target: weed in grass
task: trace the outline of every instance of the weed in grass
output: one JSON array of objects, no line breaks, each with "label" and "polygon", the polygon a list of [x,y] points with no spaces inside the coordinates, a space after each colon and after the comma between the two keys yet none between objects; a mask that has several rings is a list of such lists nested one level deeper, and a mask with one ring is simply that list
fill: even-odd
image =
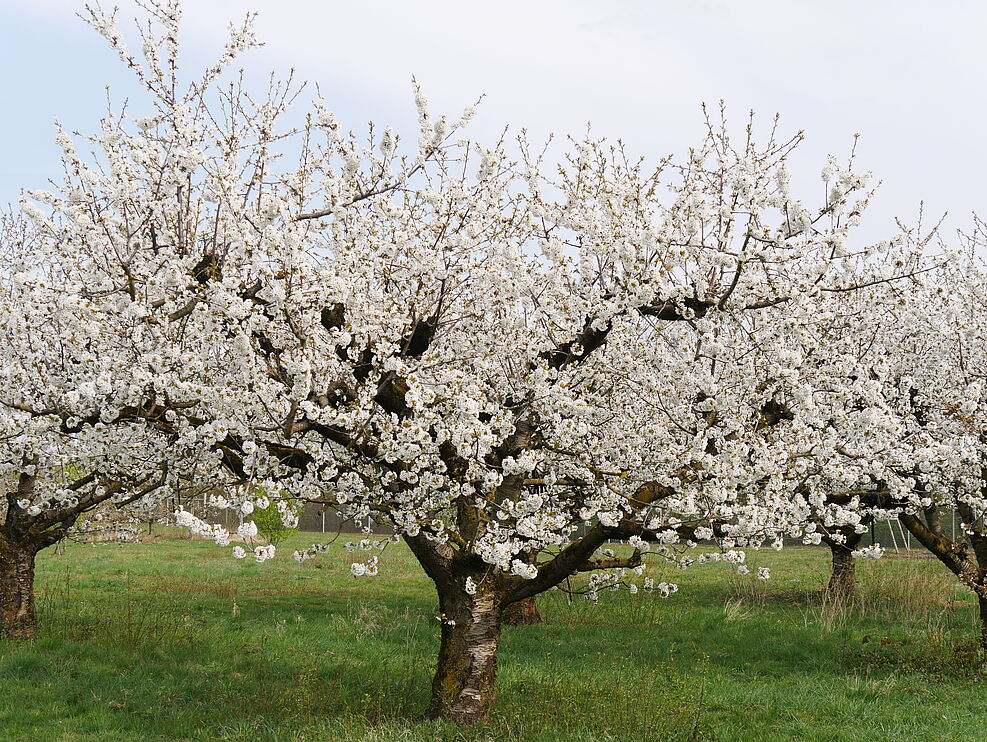
[{"label": "weed in grass", "polygon": [[850,624],[866,621],[881,621],[911,627],[922,625],[929,634],[941,633],[949,623],[948,616],[957,603],[953,600],[958,584],[954,577],[931,560],[886,558],[858,568],[856,590],[852,596],[833,599],[824,593],[822,602],[811,601],[803,605],[803,625],[815,623],[828,632],[842,629]]},{"label": "weed in grass", "polygon": [[933,559],[900,559],[887,558],[871,562],[858,570],[857,590],[852,608],[859,614],[891,621],[925,620],[929,614],[938,612],[951,603],[959,585],[955,577]]},{"label": "weed in grass", "polygon": [[750,617],[754,613],[750,609],[746,608],[742,599],[737,598],[735,599],[727,599],[723,606],[723,619],[728,623],[745,619]]},{"label": "weed in grass", "polygon": [[749,574],[743,576],[732,571],[729,582],[730,597],[728,601],[745,604],[749,606],[764,606],[768,599],[768,582],[757,578]]}]

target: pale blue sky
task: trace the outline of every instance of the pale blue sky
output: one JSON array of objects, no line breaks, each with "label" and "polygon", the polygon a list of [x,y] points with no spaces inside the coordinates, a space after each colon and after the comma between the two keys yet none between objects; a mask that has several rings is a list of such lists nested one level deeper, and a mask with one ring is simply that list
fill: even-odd
[{"label": "pale blue sky", "polygon": [[[845,154],[855,131],[863,135],[858,150],[861,164],[885,182],[867,228],[883,232],[894,214],[911,217],[922,198],[931,212],[950,211],[959,226],[972,210],[987,211],[987,193],[982,184],[987,157],[987,105],[983,92],[987,75],[987,4],[976,0],[828,0],[705,0],[673,1],[505,0],[484,3],[440,0],[354,2],[287,0],[192,0],[186,3],[186,45],[192,66],[221,44],[227,21],[259,10],[258,35],[268,45],[243,60],[258,81],[269,71],[296,67],[300,76],[318,83],[343,123],[358,130],[371,118],[413,135],[414,110],[408,80],[415,73],[438,111],[456,112],[482,93],[488,94],[473,131],[483,137],[508,124],[528,127],[534,134],[580,132],[590,120],[597,134],[623,138],[634,152],[657,156],[681,151],[701,137],[699,102],[726,99],[740,127],[748,107],[767,117],[779,111],[788,130],[806,129],[809,139],[797,162],[803,169],[796,179],[823,192],[817,176],[827,153]],[[116,102],[134,92],[127,73],[103,44],[74,14],[83,4],[74,0],[0,0],[0,94],[5,105],[0,121],[0,204],[17,200],[20,187],[39,187],[59,171],[50,122],[57,116],[70,128],[92,131],[105,108],[107,83]],[[117,0],[123,19],[135,15],[127,0]]]}]

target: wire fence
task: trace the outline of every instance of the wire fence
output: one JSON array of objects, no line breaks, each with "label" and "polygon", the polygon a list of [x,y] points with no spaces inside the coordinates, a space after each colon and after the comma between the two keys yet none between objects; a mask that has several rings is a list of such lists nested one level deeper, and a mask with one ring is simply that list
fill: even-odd
[{"label": "wire fence", "polygon": [[[896,518],[874,520],[861,541],[860,547],[878,544],[887,551],[902,552],[924,549],[901,524]],[[331,508],[308,502],[300,513],[298,530],[309,533],[357,532],[364,530],[349,520],[343,518]],[[209,505],[208,494],[184,499],[181,506],[198,516],[229,528],[236,528],[244,518],[236,511],[214,508]],[[946,535],[955,542],[958,538],[962,539],[961,520],[955,509],[941,508],[939,512],[941,526]],[[377,524],[372,527],[372,533],[379,535],[390,535],[394,531],[386,525]],[[786,538],[784,542],[786,546],[802,546],[801,540]]]}]

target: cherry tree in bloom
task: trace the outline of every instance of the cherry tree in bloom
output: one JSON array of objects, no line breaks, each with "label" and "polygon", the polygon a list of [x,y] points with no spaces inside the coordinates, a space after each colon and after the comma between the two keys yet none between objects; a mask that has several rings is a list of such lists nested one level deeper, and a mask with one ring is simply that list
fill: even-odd
[{"label": "cherry tree in bloom", "polygon": [[[64,178],[54,191],[31,191],[22,202],[23,218],[6,217],[2,225],[3,272],[0,281],[6,310],[0,319],[0,472],[8,486],[0,515],[0,636],[29,639],[35,631],[33,573],[36,552],[63,539],[81,515],[107,504],[151,509],[153,498],[195,487],[207,488],[225,481],[212,443],[227,432],[196,413],[198,380],[212,378],[223,361],[221,344],[209,341],[209,328],[197,326],[189,315],[215,265],[201,256],[214,252],[222,233],[215,210],[190,211],[187,200],[192,174],[200,164],[205,111],[195,105],[197,92],[209,86],[238,51],[252,44],[248,28],[235,30],[220,62],[183,94],[177,94],[155,54],[174,45],[174,37],[144,36],[149,71],[135,66],[151,94],[152,114],[132,124],[110,113],[98,135],[80,140],[101,154],[89,162],[79,153],[80,139],[59,129],[56,140],[63,152]],[[233,138],[213,165],[236,163],[240,143]],[[90,21],[117,41],[110,19],[94,11]],[[168,20],[175,8],[157,7],[159,20]],[[135,62],[121,45],[117,48],[128,65]],[[235,133],[243,138],[259,132],[245,128]],[[257,169],[257,162],[243,162],[241,167]],[[251,204],[255,215],[264,207]]]},{"label": "cherry tree in bloom", "polygon": [[[987,391],[984,384],[987,371],[987,276],[982,255],[987,243],[987,225],[976,217],[971,232],[959,235],[963,243],[958,261],[942,272],[939,283],[926,294],[933,310],[920,313],[926,322],[916,334],[923,339],[908,347],[908,367],[898,399],[902,415],[907,415],[917,441],[911,468],[905,471],[906,481],[914,481],[915,493],[898,518],[911,534],[976,595],[979,604],[982,646],[987,653],[987,461]],[[949,534],[942,524],[939,509],[954,510],[959,519],[958,532]]]},{"label": "cherry tree in bloom", "polygon": [[[841,219],[811,228],[816,211],[791,226],[785,214],[799,208],[775,176],[787,152],[777,147],[731,149],[723,132],[715,130],[684,166],[667,168],[672,192],[603,143],[579,142],[559,177],[543,176],[529,159],[491,173],[489,163],[509,163],[505,150],[485,151],[476,171],[469,171],[469,152],[442,152],[427,190],[409,190],[333,214],[310,258],[311,285],[274,293],[281,303],[241,361],[267,374],[249,373],[257,400],[227,424],[246,442],[236,453],[253,478],[286,481],[294,494],[331,503],[358,520],[382,520],[402,535],[437,585],[443,636],[430,713],[471,722],[489,709],[501,612],[506,606],[550,588],[580,569],[638,569],[650,542],[656,556],[690,562],[672,547],[715,536],[727,548],[759,543],[786,523],[789,460],[804,453],[799,436],[782,433],[796,415],[788,401],[803,394],[792,338],[815,313],[820,294],[880,279],[843,271]],[[630,539],[637,550],[628,560],[596,555],[609,539]],[[271,457],[272,442],[290,448],[298,460]],[[519,197],[518,176],[530,189]]]},{"label": "cherry tree in bloom", "polygon": [[[865,454],[874,461],[871,493],[837,504],[859,512],[894,514],[905,528],[977,596],[980,610],[983,646],[987,649],[987,530],[983,521],[987,508],[987,476],[985,467],[984,370],[987,365],[987,334],[985,330],[985,274],[981,254],[985,243],[983,223],[975,219],[973,231],[960,235],[961,247],[931,278],[891,303],[886,301],[882,331],[876,334],[869,383],[873,390],[874,409],[883,408],[885,423],[882,444],[869,451],[846,451],[853,456]],[[942,524],[942,511],[957,513],[960,529],[953,535]]]},{"label": "cherry tree in bloom", "polygon": [[35,627],[33,578],[36,553],[64,539],[81,515],[108,506],[144,508],[159,494],[173,490],[192,475],[200,459],[197,451],[173,446],[173,436],[156,424],[182,408],[181,389],[168,384],[165,362],[146,352],[161,340],[128,305],[121,305],[113,287],[103,283],[102,270],[82,266],[83,257],[75,252],[79,270],[65,271],[66,263],[48,260],[47,249],[68,247],[19,219],[5,218],[0,243],[6,270],[0,281],[5,310],[0,319],[0,473],[7,487],[0,508],[0,637],[33,638]]},{"label": "cherry tree in bloom", "polygon": [[[977,253],[983,243],[983,227],[978,221],[963,250],[945,250],[936,271],[913,276],[910,281],[886,283],[862,289],[820,314],[822,321],[808,338],[814,360],[803,371],[813,391],[799,418],[816,431],[812,457],[806,459],[793,503],[806,514],[806,540],[833,542],[835,563],[853,557],[880,555],[880,548],[856,549],[871,519],[894,517],[977,595],[987,633],[987,602],[985,598],[987,534],[982,523],[987,504],[984,498],[983,373],[984,363],[984,272]],[[942,510],[958,512],[962,522],[958,538],[949,536],[941,521]]]},{"label": "cherry tree in bloom", "polygon": [[[477,143],[464,136],[471,110],[454,119],[434,116],[418,91],[419,132],[409,148],[391,130],[372,127],[365,141],[344,131],[321,99],[295,130],[279,123],[297,89],[275,81],[260,102],[221,80],[224,65],[254,41],[248,25],[234,30],[222,62],[189,86],[176,81],[178,7],[154,4],[140,59],[130,54],[111,16],[94,10],[90,19],[147,89],[153,112],[134,121],[111,115],[90,142],[99,162],[86,164],[63,134],[67,180],[57,193],[37,194],[24,206],[57,266],[97,274],[95,298],[107,313],[105,362],[154,376],[134,415],[122,415],[117,394],[107,418],[140,422],[132,449],[169,472],[197,467],[204,482],[223,479],[334,507],[361,524],[384,523],[406,542],[437,589],[441,642],[429,714],[470,723],[491,709],[501,620],[504,608],[556,586],[577,571],[595,571],[590,590],[623,585],[636,592],[648,556],[689,565],[688,546],[715,537],[727,561],[744,568],[742,550],[791,527],[798,480],[784,475],[807,454],[797,401],[811,396],[797,369],[805,363],[796,341],[809,332],[826,297],[892,281],[919,270],[908,242],[896,240],[851,250],[850,237],[870,199],[866,175],[833,160],[825,167],[826,197],[816,206],[801,202],[790,191],[787,162],[802,137],[755,136],[753,120],[736,142],[722,120],[708,119],[705,138],[685,156],[649,168],[619,146],[587,138],[541,153],[524,140]],[[599,550],[614,538],[634,546],[627,559]],[[84,296],[93,276],[62,284],[68,297]],[[181,522],[224,541],[229,536],[184,514]],[[133,332],[148,339],[125,351],[111,347]],[[120,460],[119,469],[140,481],[140,463]],[[644,587],[669,595],[675,586],[642,579]],[[353,573],[373,576],[379,567],[373,558]],[[31,419],[56,420],[32,406]]]},{"label": "cherry tree in bloom", "polygon": [[[266,270],[243,278],[242,285],[264,285],[251,298],[250,323],[232,317],[227,370],[245,384],[235,406],[211,410],[231,432],[226,460],[242,478],[286,487],[295,497],[330,504],[354,520],[385,522],[406,541],[437,588],[443,635],[429,713],[470,723],[490,709],[502,612],[506,607],[557,585],[578,570],[622,570],[592,584],[609,585],[642,568],[646,553],[687,564],[692,560],[674,548],[715,536],[737,563],[744,558],[734,547],[760,543],[788,523],[791,481],[781,475],[798,439],[774,433],[793,418],[782,398],[800,394],[790,339],[815,312],[819,296],[894,279],[846,252],[846,239],[868,200],[865,177],[834,167],[828,200],[812,210],[789,195],[785,164],[795,141],[757,146],[751,133],[735,148],[724,128],[710,124],[707,139],[684,160],[650,172],[617,147],[594,141],[574,142],[556,176],[522,143],[517,161],[502,143],[489,149],[466,140],[439,147],[433,131],[445,131],[419,100],[422,129],[414,171],[355,191],[338,185],[357,161],[362,182],[372,184],[392,146],[349,154],[340,170],[331,167],[340,143],[334,129],[307,153],[304,169],[291,181],[315,183],[298,209],[284,208]],[[627,539],[636,549],[629,559],[596,553],[610,539]],[[914,255],[903,254],[900,274],[914,269]],[[872,249],[882,253],[900,248],[886,243]]]}]

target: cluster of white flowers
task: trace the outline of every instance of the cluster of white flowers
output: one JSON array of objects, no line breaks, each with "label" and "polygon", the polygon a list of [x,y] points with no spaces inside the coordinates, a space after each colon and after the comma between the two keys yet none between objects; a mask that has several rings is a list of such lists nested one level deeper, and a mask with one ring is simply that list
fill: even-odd
[{"label": "cluster of white flowers", "polygon": [[365,562],[355,562],[351,564],[351,574],[355,577],[368,576],[373,577],[378,575],[378,556],[373,556]]},{"label": "cluster of white flowers", "polygon": [[679,591],[678,585],[673,583],[669,583],[662,581],[657,583],[651,578],[645,578],[643,588],[646,592],[656,592],[661,598],[666,598]]},{"label": "cluster of white flowers", "polygon": [[267,545],[259,545],[254,547],[253,551],[256,562],[262,562],[274,558],[276,553],[276,547],[272,544]]},{"label": "cluster of white flowers", "polygon": [[219,546],[227,546],[230,542],[230,533],[223,527],[217,524],[211,524],[199,518],[192,513],[186,510],[177,510],[174,515],[176,525],[186,529],[192,534],[213,539]]},{"label": "cluster of white flowers", "polygon": [[329,553],[331,547],[327,544],[313,544],[305,550],[297,550],[293,553],[293,557],[296,562],[301,563],[325,554]]},{"label": "cluster of white flowers", "polygon": [[533,579],[539,574],[536,566],[531,564],[526,563],[518,559],[514,559],[511,563],[511,567],[510,572],[513,574],[528,580]]},{"label": "cluster of white flowers", "polygon": [[862,558],[877,559],[881,558],[884,554],[884,549],[878,544],[875,544],[852,551],[853,558],[860,559]]}]

